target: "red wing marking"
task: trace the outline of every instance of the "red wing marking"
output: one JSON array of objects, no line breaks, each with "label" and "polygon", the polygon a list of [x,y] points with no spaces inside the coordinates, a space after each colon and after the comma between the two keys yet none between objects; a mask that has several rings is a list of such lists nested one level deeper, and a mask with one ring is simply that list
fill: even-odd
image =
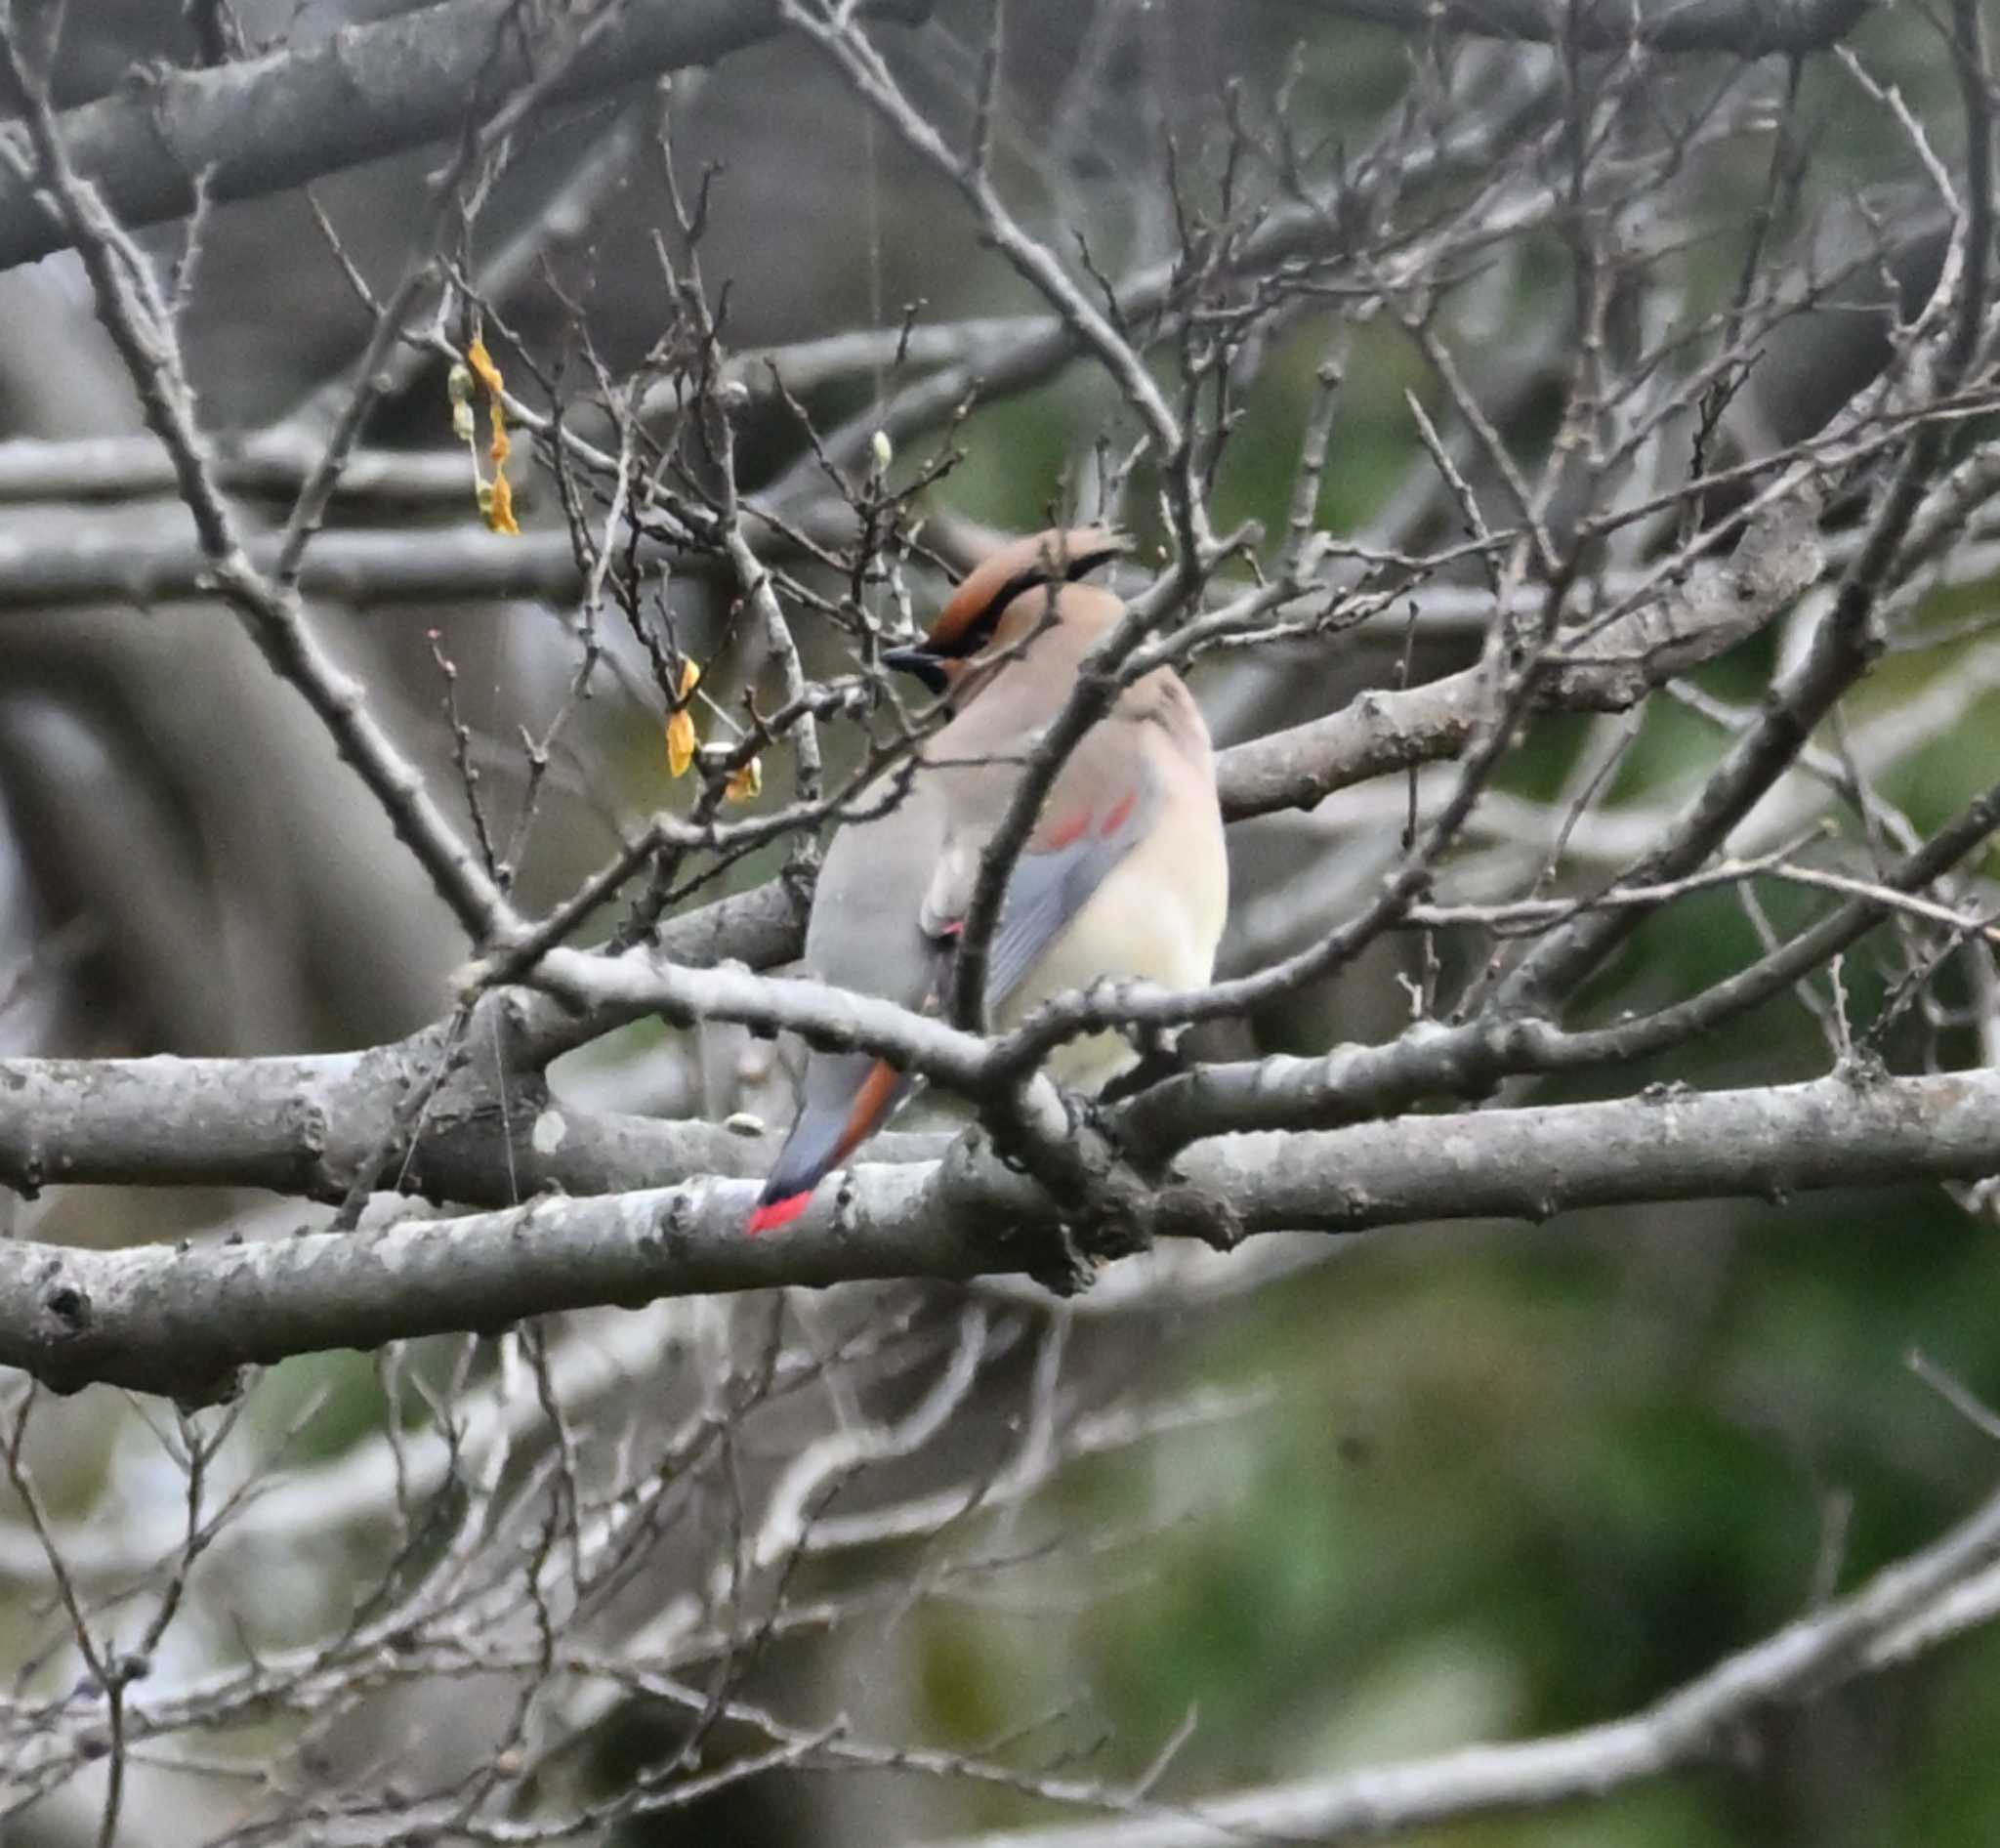
[{"label": "red wing marking", "polygon": [[1134,789],[1123,796],[1106,817],[1100,830],[1101,837],[1108,838],[1115,834],[1130,818],[1137,804],[1138,792]]}]

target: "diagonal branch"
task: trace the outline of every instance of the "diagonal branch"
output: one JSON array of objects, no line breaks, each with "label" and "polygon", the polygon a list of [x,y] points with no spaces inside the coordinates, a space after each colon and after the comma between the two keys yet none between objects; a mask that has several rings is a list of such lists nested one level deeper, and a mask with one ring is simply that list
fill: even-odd
[{"label": "diagonal branch", "polygon": [[[1723,653],[1777,616],[1817,580],[1824,563],[1813,503],[1788,492],[1775,496],[1729,560],[1703,565],[1686,584],[1670,584],[1559,656],[1534,687],[1534,703],[1543,710],[1627,711],[1655,688]],[[1483,668],[1478,665],[1412,689],[1365,692],[1339,712],[1231,747],[1219,759],[1225,811],[1232,819],[1287,808],[1311,808],[1333,791],[1375,776],[1459,755],[1489,712],[1490,693]]]},{"label": "diagonal branch", "polygon": [[[1834,1687],[1896,1660],[1900,1635],[1973,1576],[2000,1560],[2000,1494],[1931,1545],[1888,1567],[1853,1594],[1792,1622],[1630,1717],[1517,1743],[1473,1745],[1428,1757],[1250,1791],[1167,1814],[1154,1813],[1047,1828],[981,1834],[976,1848],[1241,1848],[1245,1842],[1375,1840],[1394,1832],[1479,1816],[1545,1810],[1726,1756],[1745,1726],[1773,1707],[1802,1704]],[[934,1848],[975,1848],[969,1839]]]},{"label": "diagonal branch", "polygon": [[[218,204],[288,190],[321,176],[443,138],[464,122],[470,100],[496,102],[537,75],[529,36],[508,27],[521,10],[516,0],[448,0],[385,21],[342,27],[319,43],[203,70],[151,69],[111,95],[63,113],[57,126],[81,177],[98,185],[111,213],[129,226],[151,224],[192,212],[198,185]],[[777,33],[777,8],[768,0],[677,0],[675,5],[604,5],[573,10],[579,44],[549,98],[560,101],[604,94],[668,69],[708,63]],[[0,270],[36,258],[73,242],[74,227],[37,201],[29,181],[0,161]],[[924,18],[930,0],[891,0],[873,10],[904,21]]]}]

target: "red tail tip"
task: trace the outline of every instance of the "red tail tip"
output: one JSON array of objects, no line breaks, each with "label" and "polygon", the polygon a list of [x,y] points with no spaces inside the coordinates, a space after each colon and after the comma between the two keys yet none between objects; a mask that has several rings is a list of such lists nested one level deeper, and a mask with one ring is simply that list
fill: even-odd
[{"label": "red tail tip", "polygon": [[760,1205],[751,1214],[746,1225],[746,1233],[751,1236],[784,1226],[804,1213],[812,1197],[812,1192],[809,1190]]}]

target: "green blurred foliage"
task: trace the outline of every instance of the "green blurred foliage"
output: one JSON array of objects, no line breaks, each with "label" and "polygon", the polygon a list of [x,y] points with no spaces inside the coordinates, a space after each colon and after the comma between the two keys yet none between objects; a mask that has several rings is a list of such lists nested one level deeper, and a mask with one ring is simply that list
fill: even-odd
[{"label": "green blurred foliage", "polygon": [[[1130,1773],[1193,1711],[1200,1724],[1176,1762],[1171,1788],[1188,1794],[1611,1718],[1641,1705],[1925,1539],[1986,1487],[1993,1446],[1913,1377],[1904,1357],[1917,1346],[1981,1392],[2000,1398],[2000,1355],[1986,1328],[2000,1267],[1992,1239],[1931,1196],[1596,1216],[1545,1229],[1384,1237],[1364,1243],[1234,1316],[1167,1331],[1180,1368],[1214,1383],[1277,1382],[1269,1411],[1202,1438],[1073,1474],[1052,1518],[1072,1535],[1105,1532],[1168,1509],[1132,1575],[1111,1575],[1055,1649],[1053,1617],[1018,1625],[954,1612],[926,1622],[921,1682],[925,1709],[954,1743],[991,1739],[1082,1686]],[[2000,1648],[1976,1640],[1772,1728],[1743,1763],[1566,1818],[1495,1822],[1413,1838],[1455,1843],[1982,1843],[2000,1805],[2000,1770],[1975,1743],[1999,1693]],[[1882,1751],[1819,1756],[1818,1728],[1862,1730]],[[1019,1813],[1011,1799],[984,1797],[967,1815],[984,1823]]]}]

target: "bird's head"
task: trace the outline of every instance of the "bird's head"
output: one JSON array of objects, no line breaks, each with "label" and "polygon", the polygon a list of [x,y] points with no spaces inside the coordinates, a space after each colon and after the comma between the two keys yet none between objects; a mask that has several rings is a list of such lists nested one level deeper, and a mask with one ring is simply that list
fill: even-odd
[{"label": "bird's head", "polygon": [[[934,693],[949,693],[978,661],[1026,641],[1051,618],[1061,622],[1082,612],[1083,605],[1064,589],[1126,551],[1126,538],[1111,528],[1095,526],[1041,532],[1002,548],[971,571],[945,603],[921,643],[888,651],[883,657],[890,667],[916,677]],[[1089,607],[1093,616],[1116,606],[1107,598],[1093,592]]]}]

